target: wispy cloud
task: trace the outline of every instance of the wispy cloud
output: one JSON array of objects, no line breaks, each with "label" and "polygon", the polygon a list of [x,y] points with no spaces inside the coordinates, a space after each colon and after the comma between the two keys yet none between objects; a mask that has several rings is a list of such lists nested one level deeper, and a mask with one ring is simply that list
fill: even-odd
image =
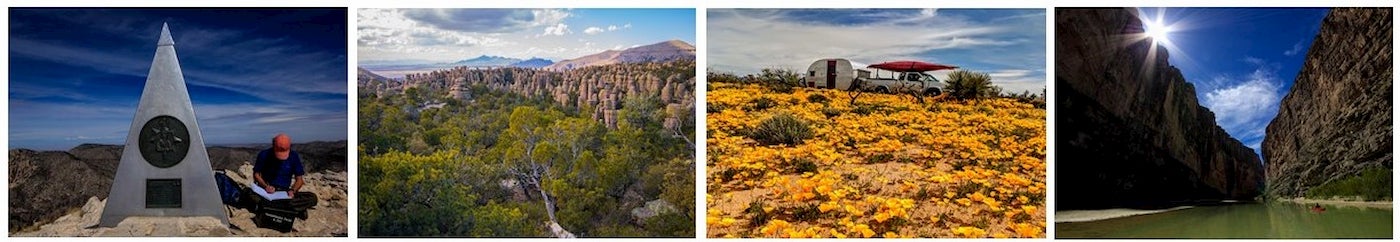
[{"label": "wispy cloud", "polygon": [[[162,21],[169,23],[186,83],[207,143],[236,143],[265,140],[272,130],[281,130],[311,140],[338,140],[347,138],[347,51],[343,38],[345,13],[344,9],[308,9],[299,11],[234,9],[191,10],[187,9],[20,9],[11,11],[10,126],[11,147],[62,149],[81,143],[120,144],[125,139],[148,73]],[[241,111],[280,106],[281,113],[271,119],[254,116],[236,116],[241,113],[223,110],[233,106]],[[277,11],[276,18],[269,18],[266,11]]]},{"label": "wispy cloud", "polygon": [[1294,44],[1292,48],[1283,52],[1284,56],[1293,56],[1298,54],[1304,50],[1303,41],[1304,40],[1300,40],[1300,41]]},{"label": "wispy cloud", "polygon": [[630,23],[623,25],[623,27],[619,27],[616,25],[611,25],[604,27],[598,27],[594,26],[586,28],[584,31],[585,34],[593,35],[602,33],[622,30],[627,29],[631,27]]},{"label": "wispy cloud", "polygon": [[1265,129],[1278,110],[1278,104],[1282,97],[1282,90],[1277,73],[1279,68],[1277,64],[1250,57],[1243,60],[1256,66],[1253,72],[1244,75],[1234,76],[1223,76],[1215,78],[1212,85],[1202,86],[1211,88],[1204,91],[1203,105],[1215,113],[1216,122],[1232,136],[1249,146],[1257,151],[1265,135]]},{"label": "wispy cloud", "polygon": [[[423,63],[450,62],[482,55],[502,56],[522,59],[536,57],[557,60],[577,57],[603,51],[613,46],[628,46],[654,43],[677,37],[659,35],[693,27],[693,9],[688,17],[683,15],[655,17],[659,14],[632,14],[658,10],[647,9],[390,9],[359,9],[358,14],[358,51],[361,64],[418,62]],[[633,28],[632,22],[667,31],[630,32],[625,36],[605,33]],[[677,19],[689,20],[682,26],[676,26]],[[612,11],[589,15],[590,11]]]},{"label": "wispy cloud", "polygon": [[[1038,93],[1044,86],[1044,10],[997,10],[973,11],[938,9],[773,10],[769,9],[711,9],[708,15],[708,64],[710,69],[723,72],[754,73],[763,68],[803,69],[812,61],[824,58],[845,58],[858,63],[875,63],[894,60],[922,60],[956,65],[968,70],[995,73],[994,82],[1013,92],[1033,90]],[[1039,15],[1037,19],[1021,15]],[[1004,85],[1010,83],[1023,83],[1019,85]]]},{"label": "wispy cloud", "polygon": [[567,34],[571,34],[573,33],[566,24],[562,23],[558,23],[553,26],[547,26],[541,36],[562,36]]}]

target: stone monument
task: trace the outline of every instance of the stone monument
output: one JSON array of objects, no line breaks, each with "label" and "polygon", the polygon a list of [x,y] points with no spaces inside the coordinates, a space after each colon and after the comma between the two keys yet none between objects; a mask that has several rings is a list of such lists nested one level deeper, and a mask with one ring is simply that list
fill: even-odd
[{"label": "stone monument", "polygon": [[174,49],[174,43],[167,26],[163,24],[154,59],[126,140],[114,181],[99,223],[103,227],[114,227],[128,217],[186,217],[207,216],[219,219],[226,226],[229,221],[216,187],[211,165]]}]

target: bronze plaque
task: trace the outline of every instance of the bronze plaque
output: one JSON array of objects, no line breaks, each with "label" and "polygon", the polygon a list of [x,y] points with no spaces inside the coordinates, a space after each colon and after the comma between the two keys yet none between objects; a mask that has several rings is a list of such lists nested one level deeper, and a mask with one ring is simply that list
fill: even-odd
[{"label": "bronze plaque", "polygon": [[190,146],[189,132],[183,122],[171,116],[163,115],[151,119],[144,124],[140,131],[138,139],[140,153],[149,164],[161,168],[167,168],[177,165],[185,158]]},{"label": "bronze plaque", "polygon": [[180,179],[146,179],[146,199],[145,208],[182,208],[182,188]]}]

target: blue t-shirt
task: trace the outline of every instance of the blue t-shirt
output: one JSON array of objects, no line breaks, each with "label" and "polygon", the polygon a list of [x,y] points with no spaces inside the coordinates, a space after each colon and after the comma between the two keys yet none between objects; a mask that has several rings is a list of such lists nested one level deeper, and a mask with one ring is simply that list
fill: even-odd
[{"label": "blue t-shirt", "polygon": [[254,172],[261,174],[263,180],[274,187],[279,190],[290,190],[294,176],[301,176],[305,174],[299,155],[296,151],[290,151],[290,153],[285,161],[278,160],[271,148],[259,152],[254,167]]}]

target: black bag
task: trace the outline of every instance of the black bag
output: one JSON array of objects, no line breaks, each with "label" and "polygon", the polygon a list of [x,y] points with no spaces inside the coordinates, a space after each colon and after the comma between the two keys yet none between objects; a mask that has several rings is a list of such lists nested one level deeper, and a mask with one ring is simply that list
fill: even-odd
[{"label": "black bag", "polygon": [[258,227],[272,229],[284,233],[289,232],[293,229],[294,222],[298,212],[287,207],[275,206],[260,206],[255,217],[255,222]]},{"label": "black bag", "polygon": [[227,205],[232,205],[236,207],[240,206],[244,202],[242,193],[244,189],[241,185],[234,181],[223,171],[215,172],[214,177],[222,202]]}]

